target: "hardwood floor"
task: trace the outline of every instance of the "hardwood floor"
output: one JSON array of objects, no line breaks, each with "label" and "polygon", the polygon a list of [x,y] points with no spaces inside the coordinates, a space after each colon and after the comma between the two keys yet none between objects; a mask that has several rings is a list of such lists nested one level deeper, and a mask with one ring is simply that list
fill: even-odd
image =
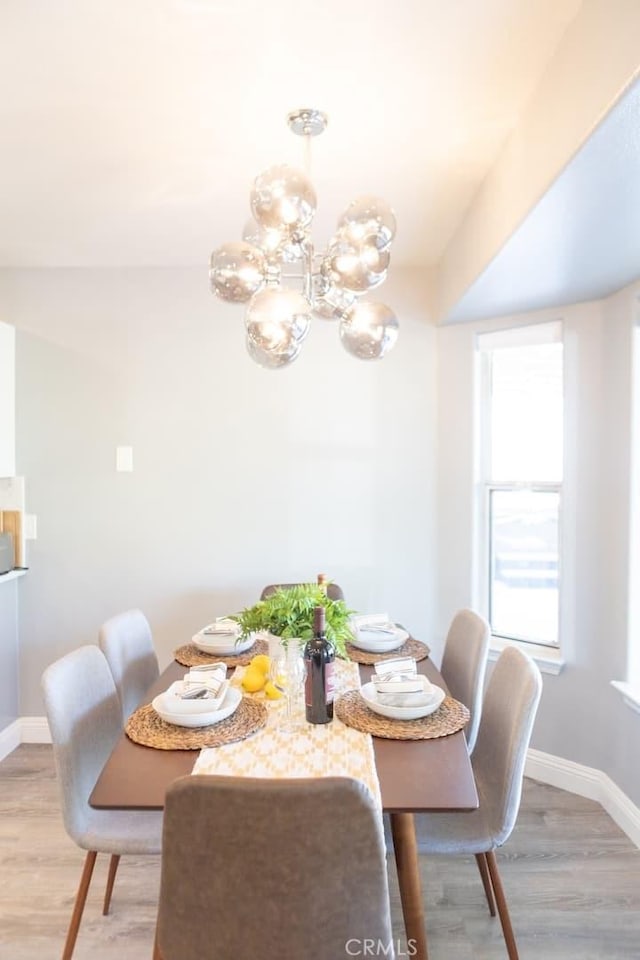
[{"label": "hardwood floor", "polygon": [[[640,853],[597,804],[533,781],[526,781],[517,829],[498,857],[521,957],[527,960],[640,960]],[[50,746],[23,745],[0,764],[0,960],[59,960],[84,855],[68,838],[61,823]],[[498,920],[490,918],[473,858],[424,858],[422,873],[426,899],[430,960],[507,960]],[[123,858],[116,881],[111,916],[103,917],[100,909],[109,858],[99,857],[73,960],[150,960],[159,876],[159,858]],[[389,869],[395,936],[400,938],[397,960],[406,958],[395,871],[391,858]],[[264,960],[278,960],[269,956],[266,930]]]}]

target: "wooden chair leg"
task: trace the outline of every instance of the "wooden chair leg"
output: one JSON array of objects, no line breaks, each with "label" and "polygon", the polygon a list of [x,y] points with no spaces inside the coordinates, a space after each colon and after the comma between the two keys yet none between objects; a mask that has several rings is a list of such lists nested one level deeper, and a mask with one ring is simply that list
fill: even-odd
[{"label": "wooden chair leg", "polygon": [[88,851],[86,855],[82,874],[76,897],[73,911],[62,956],[62,960],[71,960],[77,937],[78,932],[97,855],[97,851]]},{"label": "wooden chair leg", "polygon": [[113,888],[120,859],[120,855],[115,854],[111,856],[110,861],[106,888],[103,906],[103,915],[108,915],[109,911]]},{"label": "wooden chair leg", "polygon": [[510,960],[519,960],[519,957],[514,934],[508,910],[501,879],[499,874],[496,856],[494,851],[489,851],[485,855],[498,910],[507,949]]},{"label": "wooden chair leg", "polygon": [[496,911],[495,900],[491,883],[491,880],[486,860],[486,855],[483,853],[475,855],[479,871],[481,876],[486,897],[491,917],[496,917]]},{"label": "wooden chair leg", "polygon": [[158,945],[157,938],[157,929],[154,937],[153,960],[163,960],[163,958]]}]

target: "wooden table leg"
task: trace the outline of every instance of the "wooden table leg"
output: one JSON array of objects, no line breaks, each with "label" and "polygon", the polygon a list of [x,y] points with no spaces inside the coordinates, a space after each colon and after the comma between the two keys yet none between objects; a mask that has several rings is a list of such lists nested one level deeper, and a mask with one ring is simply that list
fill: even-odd
[{"label": "wooden table leg", "polygon": [[409,955],[419,960],[428,960],[427,942],[424,910],[419,869],[419,863],[413,813],[390,813],[390,821],[401,901]]}]

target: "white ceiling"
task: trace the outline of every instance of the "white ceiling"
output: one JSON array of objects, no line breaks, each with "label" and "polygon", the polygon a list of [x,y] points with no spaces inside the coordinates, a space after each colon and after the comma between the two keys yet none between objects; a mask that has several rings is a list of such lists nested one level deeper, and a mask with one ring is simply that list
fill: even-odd
[{"label": "white ceiling", "polygon": [[60,0],[2,0],[0,14],[0,266],[206,265],[211,248],[239,236],[248,214],[248,194],[252,178],[275,161],[301,162],[301,142],[286,129],[286,112],[298,106],[315,106],[329,113],[329,130],[314,142],[313,175],[320,203],[314,236],[320,247],[329,239],[340,211],[359,193],[379,193],[393,204],[400,224],[393,262],[427,267],[436,264],[580,6],[580,0],[342,0]]},{"label": "white ceiling", "polygon": [[447,319],[451,321],[462,321],[515,313],[604,297],[640,278],[640,79],[627,92],[601,123],[494,259],[459,301]]}]

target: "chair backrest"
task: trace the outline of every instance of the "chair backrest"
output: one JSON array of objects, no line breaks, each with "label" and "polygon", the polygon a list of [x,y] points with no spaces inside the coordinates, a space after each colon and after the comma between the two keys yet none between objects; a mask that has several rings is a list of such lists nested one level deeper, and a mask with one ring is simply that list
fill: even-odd
[{"label": "chair backrest", "polygon": [[467,706],[470,712],[470,720],[465,731],[469,753],[474,749],[480,720],[484,681],[490,638],[490,627],[486,620],[472,610],[462,608],[453,618],[446,638],[441,667],[441,674],[452,696]]},{"label": "chair backrest", "polygon": [[[298,583],[283,583],[279,584],[269,584],[263,588],[260,599],[263,600],[277,589],[285,589],[296,586],[303,585]],[[327,584],[327,595],[330,600],[344,600],[344,595],[342,590],[338,584],[337,584],[331,582]]]},{"label": "chair backrest", "polygon": [[112,617],[103,624],[99,632],[99,645],[106,658],[112,673],[122,708],[122,717],[124,722],[141,703],[146,692],[159,676],[158,660],[154,649],[151,631],[148,621],[140,610],[132,609]]},{"label": "chair backrest", "polygon": [[81,845],[89,812],[88,799],[98,777],[122,730],[120,703],[109,667],[104,656],[97,646],[83,646],[57,660],[44,671],[41,681],[46,713],[50,729],[65,828],[72,839]]},{"label": "chair backrest", "polygon": [[496,847],[502,845],[509,836],[515,824],[520,804],[524,765],[542,689],[542,681],[539,669],[532,659],[516,648],[510,646],[502,652],[493,669],[486,691],[480,728],[472,762],[482,809]]},{"label": "chair backrest", "polygon": [[161,883],[156,940],[163,960],[197,960],[214,955],[220,958],[276,957],[280,960],[334,960],[345,955],[345,943],[351,939],[358,945],[366,938],[390,944],[392,936],[381,812],[362,783],[347,778],[259,779],[195,775],[176,780],[167,792],[164,819]]}]

